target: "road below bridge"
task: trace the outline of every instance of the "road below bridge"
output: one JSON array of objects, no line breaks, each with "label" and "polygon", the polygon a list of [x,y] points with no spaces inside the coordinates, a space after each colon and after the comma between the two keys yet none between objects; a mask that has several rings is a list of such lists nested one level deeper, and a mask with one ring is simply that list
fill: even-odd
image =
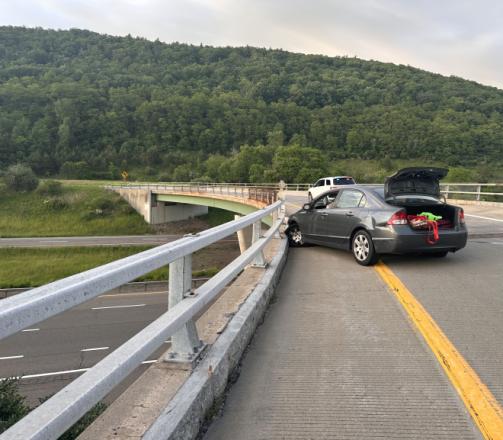
[{"label": "road below bridge", "polygon": [[[21,390],[28,398],[31,404],[37,404],[39,399],[55,393],[133,336],[167,310],[168,304],[168,292],[150,292],[137,294],[110,294],[101,296],[7,338],[0,342],[0,378],[11,377],[24,377],[21,381]],[[169,347],[167,345],[156,352],[145,365],[154,361]],[[116,395],[128,385],[123,383],[119,390],[115,390]]]},{"label": "road below bridge", "polygon": [[[180,239],[184,235],[178,235],[172,234],[170,235],[140,235],[118,236],[89,236],[67,237],[39,237],[17,238],[0,238],[0,247],[24,247],[28,248],[37,247],[65,247],[88,246],[151,246],[160,245]],[[237,241],[236,238],[231,237],[221,241]]]}]

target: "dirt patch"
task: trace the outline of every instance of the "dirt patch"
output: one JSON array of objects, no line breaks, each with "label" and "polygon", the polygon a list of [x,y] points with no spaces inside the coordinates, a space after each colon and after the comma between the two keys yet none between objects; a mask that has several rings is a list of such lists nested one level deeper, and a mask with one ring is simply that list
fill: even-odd
[{"label": "dirt patch", "polygon": [[200,232],[211,227],[205,219],[196,218],[185,220],[156,225],[151,225],[152,230],[156,234],[184,234]]},{"label": "dirt patch", "polygon": [[236,237],[234,236],[211,245],[195,253],[193,257],[193,270],[205,270],[211,268],[216,268],[220,270],[240,255],[238,242]]}]

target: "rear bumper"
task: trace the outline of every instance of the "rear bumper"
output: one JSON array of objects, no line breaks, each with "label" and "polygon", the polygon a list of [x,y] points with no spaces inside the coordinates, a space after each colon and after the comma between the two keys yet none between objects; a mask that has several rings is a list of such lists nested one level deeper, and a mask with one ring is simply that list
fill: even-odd
[{"label": "rear bumper", "polygon": [[388,254],[399,254],[425,252],[456,251],[466,246],[467,238],[468,234],[466,228],[439,230],[439,240],[434,244],[428,244],[427,239],[428,235],[427,231],[416,231],[412,229],[407,225],[399,225],[395,226],[378,227],[374,230],[373,239],[374,246],[377,253]]}]

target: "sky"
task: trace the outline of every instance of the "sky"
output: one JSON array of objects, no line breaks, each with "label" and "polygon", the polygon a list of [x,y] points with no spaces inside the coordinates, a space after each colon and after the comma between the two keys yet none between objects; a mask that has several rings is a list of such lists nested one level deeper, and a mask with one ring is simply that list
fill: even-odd
[{"label": "sky", "polygon": [[0,0],[0,25],[19,25],[57,29],[80,28],[113,35],[132,35],[165,42],[178,42],[219,46],[252,46],[284,49],[289,51],[334,56],[349,56],[408,65],[449,76],[454,75],[503,89],[503,2],[498,0],[305,0],[43,0]]}]

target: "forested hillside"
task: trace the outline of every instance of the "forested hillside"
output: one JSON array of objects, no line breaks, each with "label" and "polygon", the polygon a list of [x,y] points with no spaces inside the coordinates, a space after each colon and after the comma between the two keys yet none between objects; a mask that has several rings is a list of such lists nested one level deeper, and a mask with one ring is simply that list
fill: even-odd
[{"label": "forested hillside", "polygon": [[[261,181],[283,177],[270,168],[280,145],[292,145],[300,148],[280,151],[287,159],[298,151],[305,155],[300,160],[330,161],[351,158],[378,159],[409,159],[422,158],[452,165],[501,164],[503,160],[503,91],[454,77],[447,78],[410,67],[343,57],[312,56],[249,47],[235,48],[217,48],[155,42],[129,37],[112,37],[81,30],[61,31],[7,27],[0,27],[0,169],[15,163],[27,163],[40,175],[65,175],[69,177],[116,177],[121,169],[145,169],[148,173],[170,179],[203,177]],[[252,172],[248,161],[246,173],[226,176],[222,164],[244,145],[257,146],[245,153],[259,162]]]}]

